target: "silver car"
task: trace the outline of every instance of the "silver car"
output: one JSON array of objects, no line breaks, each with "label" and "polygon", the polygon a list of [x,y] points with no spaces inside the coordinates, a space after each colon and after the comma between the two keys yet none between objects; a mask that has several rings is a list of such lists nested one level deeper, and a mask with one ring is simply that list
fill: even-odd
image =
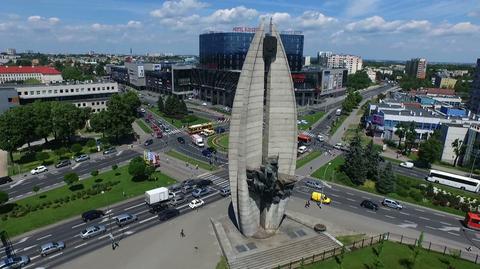
[{"label": "silver car", "polygon": [[98,235],[106,232],[106,227],[103,225],[95,225],[88,227],[82,231],[80,235],[82,239],[86,239],[97,236]]},{"label": "silver car", "polygon": [[27,256],[16,256],[18,257],[8,258],[4,259],[0,261],[0,268],[3,269],[9,269],[20,268],[26,265],[30,262],[30,258]]},{"label": "silver car", "polygon": [[51,253],[63,250],[65,248],[65,244],[63,241],[60,241],[56,242],[51,242],[44,244],[40,247],[40,252],[41,256],[46,256]]},{"label": "silver car", "polygon": [[75,158],[75,161],[78,162],[82,162],[90,159],[90,157],[88,155],[84,154],[82,155],[81,155]]},{"label": "silver car", "polygon": [[179,194],[177,195],[170,200],[169,205],[172,206],[176,206],[182,204],[186,202],[184,195]]},{"label": "silver car", "polygon": [[124,213],[115,217],[115,221],[118,226],[121,227],[128,224],[138,220],[138,217],[135,215],[133,215],[128,213]]},{"label": "silver car", "polygon": [[308,187],[315,189],[322,189],[323,187],[323,186],[319,181],[315,180],[307,180],[306,182],[305,180],[305,185]]}]

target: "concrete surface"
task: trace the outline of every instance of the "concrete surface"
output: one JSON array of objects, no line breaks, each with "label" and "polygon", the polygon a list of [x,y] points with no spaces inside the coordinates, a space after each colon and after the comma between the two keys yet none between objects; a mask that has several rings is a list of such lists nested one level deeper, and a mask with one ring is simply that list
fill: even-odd
[{"label": "concrete surface", "polygon": [[0,178],[6,176],[8,176],[8,154],[6,151],[0,150]]}]

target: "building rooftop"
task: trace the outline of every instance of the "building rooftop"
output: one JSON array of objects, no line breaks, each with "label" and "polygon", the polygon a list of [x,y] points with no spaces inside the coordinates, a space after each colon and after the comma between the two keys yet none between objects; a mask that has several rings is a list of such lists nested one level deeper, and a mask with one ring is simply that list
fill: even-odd
[{"label": "building rooftop", "polygon": [[0,66],[0,74],[11,74],[32,73],[40,73],[44,75],[59,75],[62,73],[61,72],[52,67],[46,66]]},{"label": "building rooftop", "polygon": [[412,90],[408,93],[412,96],[421,95],[444,95],[453,96],[455,95],[455,91],[454,89],[434,88],[423,88],[425,89]]}]

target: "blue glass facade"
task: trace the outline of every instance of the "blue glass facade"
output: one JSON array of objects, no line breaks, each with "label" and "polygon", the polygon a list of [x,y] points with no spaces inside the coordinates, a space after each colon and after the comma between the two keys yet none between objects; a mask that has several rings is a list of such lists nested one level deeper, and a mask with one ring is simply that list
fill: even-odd
[{"label": "blue glass facade", "polygon": [[[254,35],[254,33],[234,32],[217,33],[207,33],[199,35],[199,50],[200,64],[204,67],[210,69],[233,70],[241,70],[247,52]],[[304,36],[297,34],[280,34],[282,41],[286,53],[291,71],[299,71],[302,67],[302,63]]]}]

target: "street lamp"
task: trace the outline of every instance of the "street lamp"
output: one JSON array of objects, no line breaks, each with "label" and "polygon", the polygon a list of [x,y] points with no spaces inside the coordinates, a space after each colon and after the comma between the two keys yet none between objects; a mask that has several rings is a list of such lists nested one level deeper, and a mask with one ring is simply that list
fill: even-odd
[{"label": "street lamp", "polygon": [[477,158],[479,154],[479,152],[476,152],[475,155],[474,160],[473,160],[471,169],[470,173],[470,177],[472,177],[474,166]]},{"label": "street lamp", "polygon": [[324,176],[323,174],[324,181],[326,178],[326,173],[328,169],[332,163],[330,161],[324,171]]},{"label": "street lamp", "polygon": [[[323,198],[325,195],[323,185],[322,188],[320,192],[320,207],[321,207],[323,202]],[[327,170],[331,165],[333,163],[329,162],[324,172],[324,176],[323,177],[325,181],[326,179],[326,172]]]}]

